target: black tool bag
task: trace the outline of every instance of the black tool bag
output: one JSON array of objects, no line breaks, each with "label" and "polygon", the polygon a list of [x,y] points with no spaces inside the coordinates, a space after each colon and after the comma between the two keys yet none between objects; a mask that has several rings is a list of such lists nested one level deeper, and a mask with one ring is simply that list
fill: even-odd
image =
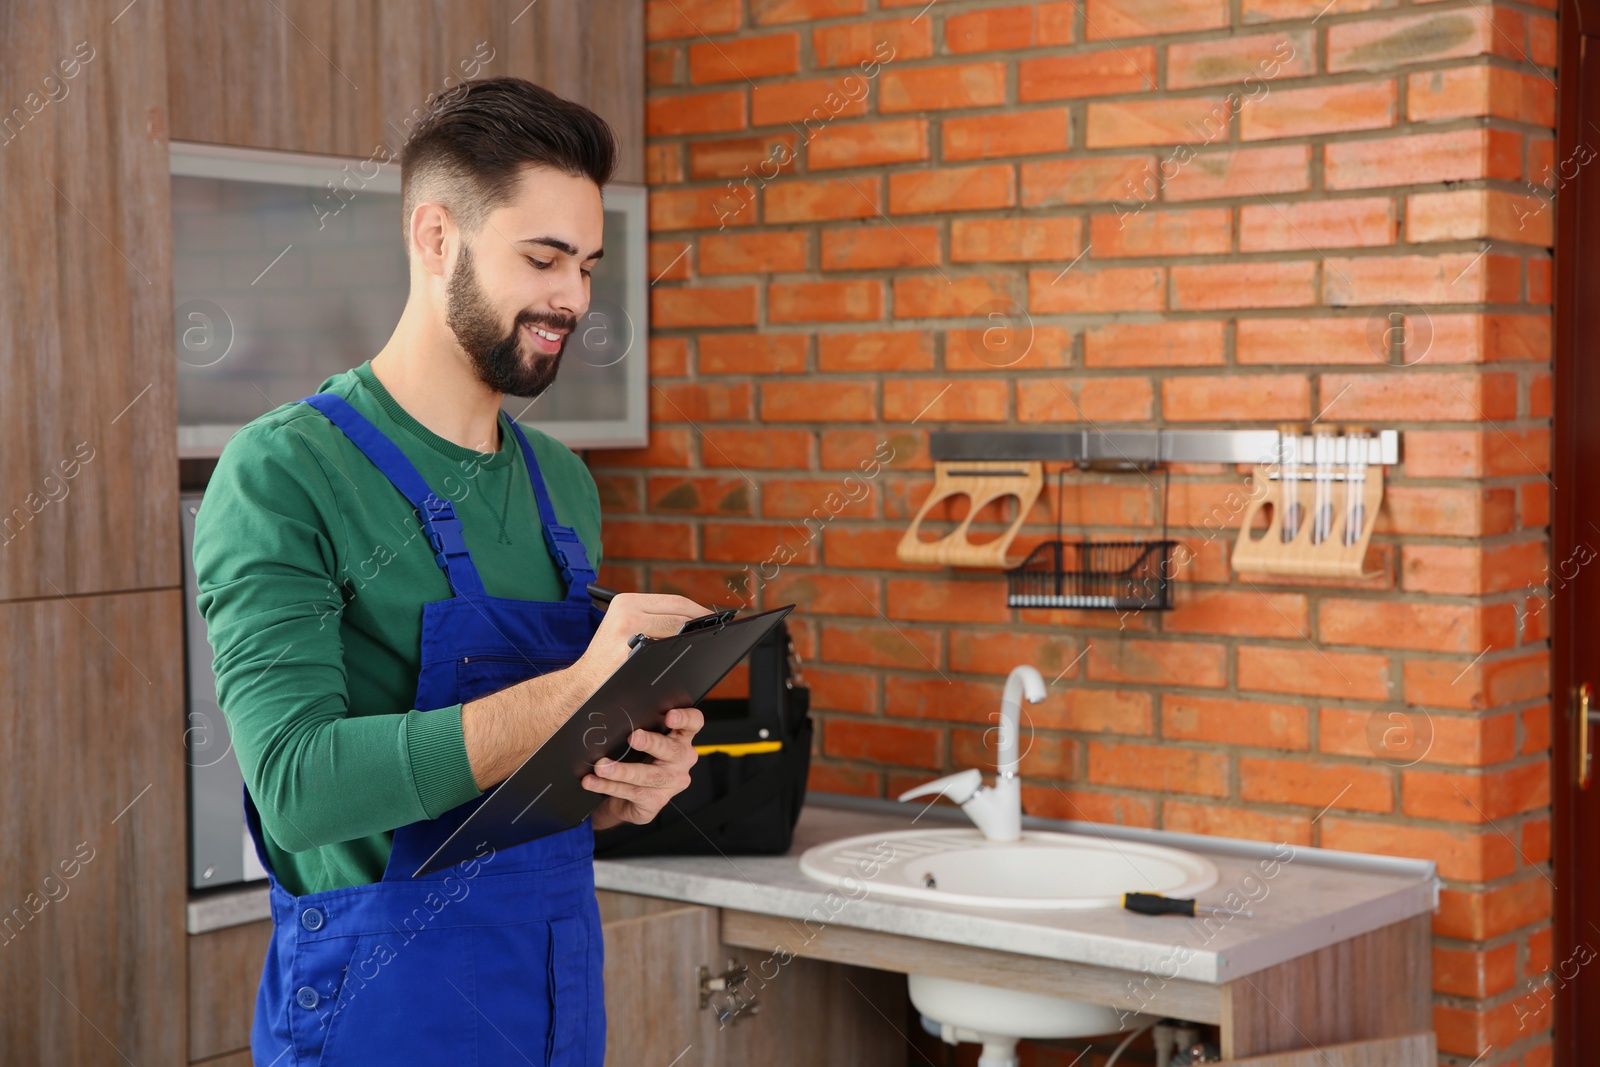
[{"label": "black tool bag", "polygon": [[804,802],[813,732],[808,695],[785,623],[780,622],[750,651],[748,699],[704,699],[697,704],[707,722],[694,740],[695,746],[782,744],[776,751],[735,754],[719,751],[701,752],[691,771],[690,786],[672,799],[649,825],[624,824],[595,832],[595,857],[605,859],[647,855],[782,854],[789,849],[795,824]]}]

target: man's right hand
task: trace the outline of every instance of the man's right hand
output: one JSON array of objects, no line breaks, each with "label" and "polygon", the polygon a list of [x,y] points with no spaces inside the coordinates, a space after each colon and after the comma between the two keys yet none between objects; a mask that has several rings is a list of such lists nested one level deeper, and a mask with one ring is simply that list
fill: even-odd
[{"label": "man's right hand", "polygon": [[709,614],[709,610],[686,597],[664,594],[619,593],[611,601],[600,624],[582,657],[568,668],[534,677],[500,691],[463,704],[462,716],[464,742],[476,785],[482,791],[505,779],[532,751],[536,750],[629,657],[628,640],[638,632],[657,639],[677,634],[685,622]]},{"label": "man's right hand", "polygon": [[686,622],[710,614],[710,610],[685,597],[669,594],[619,593],[610,601],[603,618],[585,653],[571,668],[580,703],[595,691],[630,656],[629,640],[639,632],[652,639],[669,637],[678,633]]}]

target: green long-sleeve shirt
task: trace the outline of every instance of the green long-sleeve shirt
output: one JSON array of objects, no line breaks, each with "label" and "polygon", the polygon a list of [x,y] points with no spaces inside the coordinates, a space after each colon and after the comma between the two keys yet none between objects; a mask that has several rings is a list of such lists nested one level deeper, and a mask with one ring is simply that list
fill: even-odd
[{"label": "green long-sleeve shirt", "polygon": [[[393,828],[436,816],[477,796],[462,733],[461,706],[415,709],[422,604],[452,596],[409,503],[339,429],[312,407],[297,402],[270,411],[241,429],[225,447],[197,514],[194,543],[199,609],[206,620],[219,698],[246,783],[261,813],[269,858],[286,889],[302,894],[378,881],[388,860]],[[342,396],[400,448],[438,495],[452,500],[487,593],[513,599],[556,601],[566,593],[545,544],[524,460],[503,414],[499,451],[484,454],[444,440],[410,417],[364,364],[325,381],[321,390]],[[597,569],[601,554],[599,494],[587,467],[571,450],[545,433],[525,426],[559,520],[575,529]]]}]

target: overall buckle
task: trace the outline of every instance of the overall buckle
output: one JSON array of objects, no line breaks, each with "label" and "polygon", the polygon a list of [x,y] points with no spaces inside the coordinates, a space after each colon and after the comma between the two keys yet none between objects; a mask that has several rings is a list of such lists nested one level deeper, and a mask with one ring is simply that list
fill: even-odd
[{"label": "overall buckle", "polygon": [[[572,528],[556,524],[545,526],[547,544],[556,560],[564,581],[571,588],[582,589],[596,578],[596,574],[589,562],[581,539]],[[581,583],[574,587],[581,577]]]},{"label": "overall buckle", "polygon": [[450,502],[435,497],[425,501],[426,515],[419,513],[439,566],[448,571],[448,558],[467,555],[468,551],[465,543],[462,526]]}]

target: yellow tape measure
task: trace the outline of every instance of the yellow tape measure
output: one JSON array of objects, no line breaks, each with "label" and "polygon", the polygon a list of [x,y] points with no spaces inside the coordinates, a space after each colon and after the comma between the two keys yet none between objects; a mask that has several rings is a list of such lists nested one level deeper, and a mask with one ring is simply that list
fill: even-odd
[{"label": "yellow tape measure", "polygon": [[714,752],[721,752],[736,756],[763,753],[777,751],[782,748],[782,742],[778,740],[745,743],[694,745],[696,752],[700,754],[706,754]]}]

